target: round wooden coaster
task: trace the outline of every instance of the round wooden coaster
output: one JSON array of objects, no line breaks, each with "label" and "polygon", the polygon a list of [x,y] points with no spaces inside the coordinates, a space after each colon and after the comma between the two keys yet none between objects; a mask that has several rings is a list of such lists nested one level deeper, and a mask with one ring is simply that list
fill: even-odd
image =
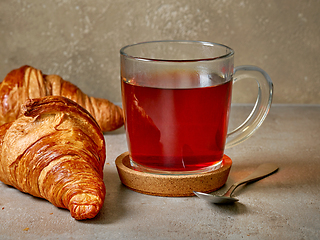
[{"label": "round wooden coaster", "polygon": [[165,175],[141,172],[131,168],[129,154],[130,153],[126,152],[117,157],[115,162],[121,182],[130,189],[140,193],[151,195],[160,196],[173,197],[192,196],[194,195],[193,191],[210,192],[214,191],[222,187],[227,180],[232,163],[232,160],[226,155],[224,155],[222,167],[214,171],[187,175]]}]

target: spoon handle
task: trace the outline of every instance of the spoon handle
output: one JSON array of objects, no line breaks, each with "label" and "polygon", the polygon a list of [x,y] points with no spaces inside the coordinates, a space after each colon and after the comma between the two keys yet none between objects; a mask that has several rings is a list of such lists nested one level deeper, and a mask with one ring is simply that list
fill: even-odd
[{"label": "spoon handle", "polygon": [[237,182],[232,185],[224,195],[224,196],[229,197],[231,197],[231,195],[237,187],[243,184],[259,180],[273,173],[278,170],[279,167],[276,165],[271,163],[268,163],[260,165],[252,174],[251,174],[242,180]]}]

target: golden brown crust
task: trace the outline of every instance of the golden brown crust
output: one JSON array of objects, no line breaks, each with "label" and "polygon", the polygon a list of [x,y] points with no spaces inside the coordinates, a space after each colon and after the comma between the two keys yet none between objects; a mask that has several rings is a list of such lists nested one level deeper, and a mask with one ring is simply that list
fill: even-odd
[{"label": "golden brown crust", "polygon": [[[18,117],[20,109],[20,102],[25,100],[21,100],[22,96],[22,89],[25,72],[28,66],[24,66],[20,68],[12,71],[11,71],[0,85],[0,123],[1,125],[5,123],[10,122],[14,120]],[[16,99],[13,101],[10,99]]]},{"label": "golden brown crust", "polygon": [[83,108],[69,99],[63,97],[51,96],[29,100],[23,105],[21,113],[17,120],[11,123],[0,126],[0,180],[6,184],[13,186],[21,191],[46,199],[57,207],[69,209],[73,217],[78,220],[94,217],[100,210],[103,204],[105,196],[105,186],[103,180],[103,170],[106,154],[104,137],[94,118]]},{"label": "golden brown crust", "polygon": [[63,80],[59,75],[44,75],[41,71],[29,66],[22,66],[21,68],[12,70],[0,84],[0,125],[9,122],[14,121],[18,116],[20,112],[20,107],[27,99],[40,98],[46,96],[62,96],[71,99],[83,107],[95,118],[104,133],[105,132],[115,130],[123,125],[123,113],[120,107],[105,99],[90,97],[82,92],[79,88],[70,82]]}]

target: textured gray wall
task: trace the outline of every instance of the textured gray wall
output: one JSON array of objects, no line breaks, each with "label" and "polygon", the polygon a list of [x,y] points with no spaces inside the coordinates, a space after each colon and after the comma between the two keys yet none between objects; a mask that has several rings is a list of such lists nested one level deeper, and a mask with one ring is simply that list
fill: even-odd
[{"label": "textured gray wall", "polygon": [[[125,45],[142,41],[168,39],[182,39],[211,41],[226,44],[235,49],[235,65],[251,64],[259,66],[267,71],[273,80],[275,87],[274,103],[320,103],[320,0],[314,0],[194,0],[183,1],[175,0],[89,0],[0,0],[0,80],[11,70],[27,64],[42,70],[45,74],[59,74],[65,79],[77,84],[87,94],[107,98],[115,102],[120,102],[119,57],[119,49]],[[234,102],[252,102],[254,88],[247,84],[240,84],[234,88]]]}]

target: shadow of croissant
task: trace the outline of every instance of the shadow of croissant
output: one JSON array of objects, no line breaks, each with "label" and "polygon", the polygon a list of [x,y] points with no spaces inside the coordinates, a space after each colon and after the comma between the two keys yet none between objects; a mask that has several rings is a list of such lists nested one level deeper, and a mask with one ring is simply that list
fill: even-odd
[{"label": "shadow of croissant", "polygon": [[110,224],[119,221],[125,217],[126,213],[126,206],[125,202],[127,198],[126,195],[131,191],[122,184],[116,171],[107,170],[104,171],[104,180],[106,188],[106,193],[105,200],[103,206],[100,211],[95,218],[81,221],[80,222],[88,224]]}]

